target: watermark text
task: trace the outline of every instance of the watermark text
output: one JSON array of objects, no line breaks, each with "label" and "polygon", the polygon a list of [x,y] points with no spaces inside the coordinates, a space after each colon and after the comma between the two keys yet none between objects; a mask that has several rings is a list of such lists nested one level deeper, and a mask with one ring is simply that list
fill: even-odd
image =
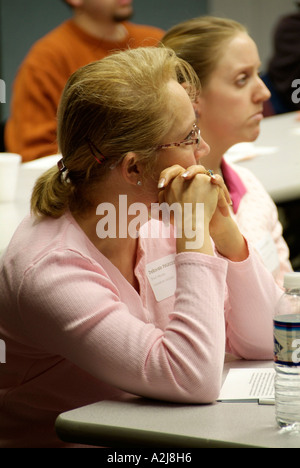
[{"label": "watermark text", "polygon": [[[186,240],[186,249],[200,249],[204,243],[204,203],[198,203],[194,204],[190,203],[174,203],[170,205],[166,203],[152,203],[150,211],[145,204],[137,202],[128,206],[127,199],[127,195],[119,195],[118,214],[116,207],[110,203],[102,203],[97,206],[96,215],[101,217],[97,224],[96,229],[97,236],[102,239],[109,238],[138,238],[141,234],[143,238],[169,238],[174,237]],[[162,221],[164,229],[158,230],[154,224],[148,223],[149,218]],[[142,235],[140,230],[143,225],[143,228]]]},{"label": "watermark text", "polygon": [[300,102],[300,79],[295,79],[292,84],[292,88],[296,88],[294,92],[292,94],[292,102],[295,104],[299,104]]},{"label": "watermark text", "polygon": [[6,363],[6,345],[4,341],[0,339],[0,364],[5,363]]},{"label": "watermark text", "polygon": [[6,85],[4,80],[0,79],[0,103],[2,104],[6,103]]},{"label": "watermark text", "polygon": [[297,349],[293,352],[292,356],[292,360],[294,364],[299,364],[300,362],[300,339],[295,339],[292,344],[292,347]]}]

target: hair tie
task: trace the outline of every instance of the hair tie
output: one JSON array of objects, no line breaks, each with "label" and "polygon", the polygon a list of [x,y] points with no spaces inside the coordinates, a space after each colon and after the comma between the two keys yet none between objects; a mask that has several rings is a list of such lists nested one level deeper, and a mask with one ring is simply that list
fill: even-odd
[{"label": "hair tie", "polygon": [[57,163],[58,168],[62,178],[65,182],[69,182],[69,172],[66,166],[65,166],[63,158],[61,158]]},{"label": "hair tie", "polygon": [[57,163],[58,168],[61,173],[65,172],[67,169],[67,167],[65,166],[63,158],[61,158]]}]

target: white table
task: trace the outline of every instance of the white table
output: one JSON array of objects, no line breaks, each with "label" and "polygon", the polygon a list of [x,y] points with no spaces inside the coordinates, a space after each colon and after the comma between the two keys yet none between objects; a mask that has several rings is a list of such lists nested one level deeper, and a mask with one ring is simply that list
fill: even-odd
[{"label": "white table", "polygon": [[22,220],[29,212],[29,202],[26,198],[22,201],[9,203],[0,203],[0,256],[8,244],[15,230]]},{"label": "white table", "polygon": [[16,200],[13,202],[0,203],[0,255],[6,248],[15,230],[22,220],[30,211],[30,199],[32,190],[35,182],[42,173],[54,165],[60,157],[60,155],[53,155],[27,163],[22,164],[20,168],[19,175],[18,187],[16,195]]},{"label": "white table", "polygon": [[[56,420],[56,432],[63,441],[83,444],[87,444],[112,448],[167,447],[195,448],[205,447],[209,448],[226,447],[300,448],[300,434],[281,433],[275,422],[275,406],[260,406],[257,402],[247,403],[217,403],[210,405],[185,405],[157,402],[136,397],[124,402],[110,401],[104,401],[90,405],[61,414]],[[230,368],[273,367],[273,362],[249,362],[240,360],[225,364],[224,379]]]},{"label": "white table", "polygon": [[261,132],[259,137],[253,145],[257,148],[256,157],[239,162],[237,163],[251,170],[262,183],[275,202],[280,203],[300,199],[300,121],[296,120],[296,113],[290,113],[282,115],[266,118],[261,122]]}]

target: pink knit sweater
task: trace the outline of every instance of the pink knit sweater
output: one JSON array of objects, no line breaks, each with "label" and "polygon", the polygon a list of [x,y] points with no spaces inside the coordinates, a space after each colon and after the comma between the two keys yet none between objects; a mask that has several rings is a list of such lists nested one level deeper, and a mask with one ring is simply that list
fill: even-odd
[{"label": "pink knit sweater", "polygon": [[[33,447],[61,446],[54,432],[54,422],[60,412],[101,400],[121,398],[128,393],[182,403],[207,403],[217,399],[220,389],[225,350],[245,359],[272,359],[272,318],[276,301],[281,293],[274,280],[250,245],[250,254],[246,262],[234,263],[217,255],[213,257],[198,253],[183,253],[175,255],[175,239],[140,239],[135,273],[140,285],[140,295],[136,292],[109,260],[102,255],[88,239],[70,214],[66,214],[58,219],[47,218],[39,223],[28,217],[21,223],[0,263],[0,337],[6,344],[6,364],[0,364],[0,447]],[[166,283],[162,298],[157,295],[157,284]]]},{"label": "pink knit sweater", "polygon": [[273,201],[265,189],[252,172],[241,165],[229,164],[223,161],[222,166],[222,171],[225,182],[230,192],[233,203],[233,216],[241,232],[249,242],[255,249],[269,271],[271,271],[278,284],[282,287],[284,274],[292,271],[292,267],[289,259],[289,249],[282,235],[283,230],[278,218],[278,211]]}]

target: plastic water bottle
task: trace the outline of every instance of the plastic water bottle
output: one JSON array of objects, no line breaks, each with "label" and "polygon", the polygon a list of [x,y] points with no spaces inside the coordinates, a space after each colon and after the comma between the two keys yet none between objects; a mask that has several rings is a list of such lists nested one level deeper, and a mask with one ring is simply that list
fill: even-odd
[{"label": "plastic water bottle", "polygon": [[274,357],[276,374],[275,379],[275,396],[276,420],[279,427],[295,431],[300,433],[300,273],[291,273],[285,275],[284,284],[285,291],[278,303],[276,313],[274,320]]}]

